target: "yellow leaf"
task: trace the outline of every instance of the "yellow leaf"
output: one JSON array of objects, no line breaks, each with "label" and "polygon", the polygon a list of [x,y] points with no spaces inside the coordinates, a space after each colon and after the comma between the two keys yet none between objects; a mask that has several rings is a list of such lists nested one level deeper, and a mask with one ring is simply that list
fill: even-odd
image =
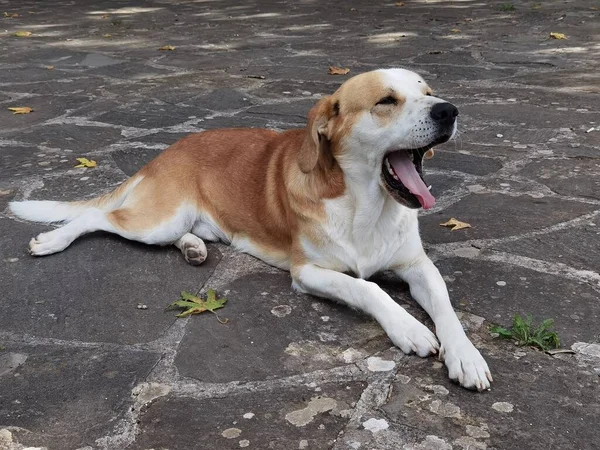
[{"label": "yellow leaf", "polygon": [[75,168],[92,168],[97,166],[97,165],[96,161],[92,160],[88,160],[87,158],[76,158],[76,160],[81,164],[76,165]]},{"label": "yellow leaf", "polygon": [[105,34],[101,37],[106,38],[110,38],[113,36],[110,34]]},{"label": "yellow leaf", "polygon": [[335,66],[330,66],[328,70],[328,74],[333,75],[345,75],[349,73],[351,69],[347,68],[342,68]]},{"label": "yellow leaf", "polygon": [[54,68],[54,66],[50,65],[46,66],[43,66],[48,70],[53,70]]},{"label": "yellow leaf", "polygon": [[461,30],[456,28],[449,30],[453,33],[461,33]]},{"label": "yellow leaf", "polygon": [[19,16],[20,15],[16,13],[12,13],[4,12],[3,15],[6,18],[18,18]]},{"label": "yellow leaf", "polygon": [[16,37],[28,37],[32,35],[32,32],[28,31],[18,31],[12,34],[12,35]]},{"label": "yellow leaf", "polygon": [[9,107],[8,109],[11,111],[13,111],[13,114],[28,114],[32,112],[33,110],[32,108],[28,107]]},{"label": "yellow leaf", "polygon": [[396,1],[395,6],[399,6],[400,7],[404,6],[404,2],[397,2]]},{"label": "yellow leaf", "polygon": [[160,48],[159,49],[159,50],[164,51],[172,51],[176,49],[176,47],[171,45],[166,45]]},{"label": "yellow leaf", "polygon": [[434,149],[429,149],[429,150],[425,152],[424,157],[427,160],[432,159],[434,155],[435,154]]},{"label": "yellow leaf", "polygon": [[445,223],[441,223],[440,226],[451,227],[451,231],[453,231],[467,228],[471,228],[471,225],[465,222],[462,222],[454,218],[452,218]]},{"label": "yellow leaf", "polygon": [[564,34],[563,33],[551,32],[550,35],[550,37],[554,39],[561,40],[568,39],[568,37]]}]

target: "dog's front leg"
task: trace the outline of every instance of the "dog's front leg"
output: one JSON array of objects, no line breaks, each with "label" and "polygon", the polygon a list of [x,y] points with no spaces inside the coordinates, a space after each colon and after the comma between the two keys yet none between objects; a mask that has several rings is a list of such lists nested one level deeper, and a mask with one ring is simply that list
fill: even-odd
[{"label": "dog's front leg", "polygon": [[294,288],[302,292],[338,301],[365,312],[375,318],[386,332],[394,344],[407,354],[413,352],[423,357],[438,351],[439,346],[434,334],[399,305],[376,284],[341,273],[332,270],[324,269],[314,265],[307,264],[299,267],[292,268],[293,284]]},{"label": "dog's front leg", "polygon": [[434,263],[422,252],[419,257],[395,270],[396,274],[409,284],[411,294],[429,315],[435,324],[437,336],[441,344],[440,359],[443,359],[448,369],[450,378],[457,381],[466,388],[482,390],[489,388],[492,377],[486,362],[467,337],[451,305],[445,283]]}]

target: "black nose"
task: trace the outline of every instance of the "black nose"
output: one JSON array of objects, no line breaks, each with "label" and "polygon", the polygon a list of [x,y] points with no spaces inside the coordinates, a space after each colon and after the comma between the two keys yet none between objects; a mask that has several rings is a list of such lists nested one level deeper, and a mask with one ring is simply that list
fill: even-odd
[{"label": "black nose", "polygon": [[452,125],[455,119],[459,113],[457,108],[453,104],[446,102],[442,103],[438,103],[433,106],[430,112],[430,116],[434,121],[443,125]]}]

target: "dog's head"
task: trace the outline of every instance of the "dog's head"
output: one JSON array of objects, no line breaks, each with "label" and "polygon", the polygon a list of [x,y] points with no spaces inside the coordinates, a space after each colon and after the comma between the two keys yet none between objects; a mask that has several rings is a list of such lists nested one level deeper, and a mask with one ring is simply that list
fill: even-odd
[{"label": "dog's head", "polygon": [[347,177],[353,180],[377,179],[383,188],[399,203],[411,208],[431,208],[435,201],[423,179],[422,164],[424,154],[435,145],[448,141],[456,134],[458,110],[454,105],[434,96],[432,90],[418,74],[404,69],[388,69],[365,73],[349,79],[332,95],[321,99],[309,114],[308,131],[300,152],[300,168],[308,173],[320,164],[338,163]]}]

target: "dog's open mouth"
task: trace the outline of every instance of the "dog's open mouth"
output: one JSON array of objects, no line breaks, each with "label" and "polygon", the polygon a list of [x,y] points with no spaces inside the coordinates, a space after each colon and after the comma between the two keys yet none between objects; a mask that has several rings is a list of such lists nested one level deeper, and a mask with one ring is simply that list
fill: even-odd
[{"label": "dog's open mouth", "polygon": [[384,158],[382,164],[382,179],[386,188],[395,200],[404,205],[411,208],[420,208],[429,209],[435,205],[435,199],[424,179],[422,171],[423,165],[423,157],[426,152],[433,147],[448,140],[450,136],[446,136],[437,139],[427,146],[414,149],[406,149],[389,152]]}]

